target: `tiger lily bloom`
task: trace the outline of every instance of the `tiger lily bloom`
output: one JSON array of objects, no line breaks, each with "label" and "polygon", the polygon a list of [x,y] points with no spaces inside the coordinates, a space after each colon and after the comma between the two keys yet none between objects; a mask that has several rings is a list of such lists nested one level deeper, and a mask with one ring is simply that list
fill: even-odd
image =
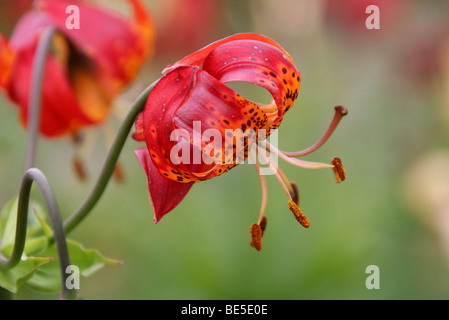
[{"label": "tiger lily bloom", "polygon": [[40,132],[47,137],[57,137],[74,133],[85,126],[97,124],[104,121],[110,110],[113,98],[133,79],[151,50],[154,36],[152,22],[139,0],[128,0],[133,10],[133,17],[128,19],[110,11],[80,1],[75,4],[79,11],[79,28],[67,28],[67,8],[74,5],[73,1],[57,0],[37,0],[33,2],[34,7],[21,18],[16,26],[10,39],[0,34],[0,88],[4,89],[11,100],[18,106],[20,122],[27,127],[28,103],[33,62],[38,43],[45,27],[54,27],[57,31],[52,40],[52,46],[46,60],[42,90],[42,100]]},{"label": "tiger lily bloom", "polygon": [[[262,203],[258,222],[250,226],[251,246],[261,250],[261,238],[266,226],[267,219],[264,213],[267,199],[266,177],[261,172],[262,164],[268,167],[280,183],[288,198],[289,207],[295,217],[305,228],[309,223],[299,207],[299,193],[296,185],[290,182],[280,168],[275,166],[271,153],[294,165],[306,168],[333,168],[338,181],[345,180],[345,173],[339,157],[330,164],[303,161],[296,158],[310,153],[319,148],[330,136],[342,117],[347,113],[345,108],[337,105],[333,121],[323,137],[313,147],[297,152],[282,152],[266,139],[280,124],[285,114],[296,100],[300,84],[300,74],[289,54],[279,45],[267,37],[255,34],[237,34],[215,42],[167,67],[163,72],[163,76],[149,94],[144,111],[136,118],[134,140],[146,142],[146,146],[135,151],[137,157],[146,174],[150,201],[153,209],[155,223],[179,204],[194,184],[221,175],[250,157],[258,170],[262,187]],[[224,84],[234,81],[240,81],[255,84],[269,91],[273,99],[272,103],[266,105],[255,103],[244,98]]]}]

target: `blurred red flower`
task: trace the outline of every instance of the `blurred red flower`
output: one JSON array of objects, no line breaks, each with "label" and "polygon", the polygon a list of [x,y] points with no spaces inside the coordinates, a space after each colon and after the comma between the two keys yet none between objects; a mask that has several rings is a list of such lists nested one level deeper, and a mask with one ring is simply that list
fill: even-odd
[{"label": "blurred red flower", "polygon": [[18,105],[21,122],[26,126],[31,75],[36,48],[45,27],[53,26],[58,30],[53,38],[51,50],[47,58],[44,73],[44,82],[42,88],[42,102],[40,132],[46,136],[55,137],[73,133],[85,126],[96,124],[104,120],[111,106],[111,101],[134,77],[153,48],[154,33],[151,19],[138,0],[128,0],[134,11],[132,19],[128,19],[110,10],[93,6],[83,2],[78,2],[80,25],[80,29],[68,29],[65,22],[69,16],[65,9],[74,3],[63,0],[36,0],[33,8],[22,17],[17,24],[10,39],[0,36],[0,86],[5,89],[10,99]]},{"label": "blurred red flower", "polygon": [[159,55],[175,55],[179,56],[179,52],[190,52],[200,47],[216,38],[218,32],[222,21],[222,15],[223,9],[221,0],[167,0],[159,3],[158,10],[164,13],[157,16],[156,27],[157,25],[156,53]]}]

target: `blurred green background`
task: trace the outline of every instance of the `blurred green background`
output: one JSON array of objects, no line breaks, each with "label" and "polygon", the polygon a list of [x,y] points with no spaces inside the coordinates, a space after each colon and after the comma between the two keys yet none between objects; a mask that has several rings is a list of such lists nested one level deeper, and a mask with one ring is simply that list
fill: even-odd
[{"label": "blurred green background", "polygon": [[[250,247],[249,226],[257,220],[260,203],[260,188],[256,171],[248,165],[241,165],[220,177],[195,185],[183,202],[157,225],[152,224],[153,215],[147,193],[145,176],[132,151],[142,145],[129,138],[120,159],[125,175],[124,183],[111,181],[103,197],[90,215],[70,236],[110,257],[124,261],[123,265],[106,267],[90,277],[81,279],[80,295],[85,299],[448,299],[449,295],[449,30],[447,1],[310,0],[196,1],[145,1],[157,24],[159,39],[153,56],[133,83],[118,100],[107,126],[116,130],[124,113],[142,89],[159,77],[163,68],[193,51],[217,39],[239,32],[261,33],[274,39],[290,53],[302,75],[301,90],[297,101],[285,118],[279,132],[279,148],[288,151],[300,150],[314,143],[326,129],[333,115],[333,105],[345,105],[350,112],[326,145],[304,159],[328,163],[335,155],[342,158],[348,177],[344,183],[336,184],[332,170],[305,170],[279,161],[289,178],[298,184],[301,196],[301,206],[311,223],[309,230],[299,226],[288,209],[287,199],[274,177],[268,176],[268,225],[260,253]],[[107,141],[103,126],[87,130],[98,137],[87,164],[90,179],[80,183],[72,169],[72,159],[75,149],[70,139],[39,140],[37,166],[45,172],[54,190],[63,215],[67,217],[83,201],[93,184],[105,157]],[[23,167],[26,133],[18,123],[15,107],[2,95],[0,99],[0,202],[5,203],[18,193]],[[366,30],[364,7],[380,3],[381,30]],[[368,265],[377,265],[380,270],[380,290],[368,290],[365,285]],[[9,35],[20,12],[9,14],[4,9],[0,32]],[[56,299],[58,295],[39,294],[22,287],[15,299]],[[122,7],[122,1],[102,1],[103,5]],[[2,7],[13,2],[1,0]]]}]

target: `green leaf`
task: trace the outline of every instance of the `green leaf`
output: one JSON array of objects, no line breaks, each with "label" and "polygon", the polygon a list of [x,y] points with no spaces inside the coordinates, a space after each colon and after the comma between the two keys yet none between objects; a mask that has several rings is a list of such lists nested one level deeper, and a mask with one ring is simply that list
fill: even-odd
[{"label": "green leaf", "polygon": [[17,205],[16,200],[17,202],[17,197],[13,199],[12,199],[5,204],[2,209],[0,213],[0,244],[4,241],[3,237],[4,238],[6,227],[7,221],[10,215],[10,213],[13,209],[11,208],[15,205]]},{"label": "green leaf", "polygon": [[0,286],[14,293],[16,293],[19,287],[32,276],[35,271],[40,267],[52,261],[54,258],[47,258],[29,257],[21,260],[18,265],[11,269],[7,270],[0,270]]},{"label": "green leaf", "polygon": [[[91,249],[86,249],[79,243],[69,239],[67,241],[71,264],[78,267],[82,276],[87,277],[107,265],[118,265],[123,263],[120,261],[103,257],[98,251]],[[59,270],[58,259],[56,251],[56,247],[53,245],[41,254],[47,256],[56,258],[53,262],[41,267],[35,271],[33,275],[25,284],[28,287],[37,291],[49,293],[57,292],[61,290],[61,280]]]},{"label": "green leaf", "polygon": [[[22,283],[32,289],[43,292],[57,292],[61,290],[61,277],[59,267],[59,259],[57,253],[55,244],[48,247],[49,239],[52,234],[52,229],[45,219],[47,213],[38,204],[31,202],[29,206],[27,235],[23,257],[19,264],[10,270],[0,271],[0,287],[3,287],[10,291],[16,292]],[[67,242],[71,264],[78,267],[81,275],[85,277],[89,276],[106,265],[117,265],[122,263],[116,260],[105,258],[95,250],[91,249],[86,249],[79,243],[68,239]],[[6,256],[10,256],[14,247],[18,199],[16,198],[7,203],[3,208],[0,215],[0,252]],[[40,214],[44,212],[45,216]],[[34,214],[30,212],[33,210]]]},{"label": "green leaf", "polygon": [[[0,241],[1,251],[5,254],[13,246],[15,239],[17,219],[18,201],[18,197],[16,197],[9,201],[2,209],[0,215]],[[35,202],[31,201],[29,205],[29,209],[27,223],[27,243],[29,238],[36,237],[42,234],[42,228],[45,232],[44,226],[41,226],[41,222],[37,216],[37,211],[43,211],[40,205]],[[30,214],[32,209],[36,214]],[[33,255],[33,254],[25,250],[29,255]],[[33,247],[33,251],[35,251]]]},{"label": "green leaf", "polygon": [[41,226],[47,240],[50,239],[53,233],[51,228],[50,226],[44,218],[39,214],[37,210],[34,210],[35,215]]},{"label": "green leaf", "polygon": [[0,217],[0,231],[1,243],[2,247],[5,247],[14,243],[16,226],[17,216],[17,212],[18,198],[16,197],[8,202],[2,209]]}]

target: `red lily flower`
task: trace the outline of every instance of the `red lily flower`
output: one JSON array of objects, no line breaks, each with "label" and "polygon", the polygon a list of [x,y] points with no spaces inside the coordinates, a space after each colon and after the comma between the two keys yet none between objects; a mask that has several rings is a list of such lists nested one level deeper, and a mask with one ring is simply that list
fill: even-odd
[{"label": "red lily flower", "polygon": [[[301,224],[307,227],[308,223],[298,206],[299,198],[296,186],[286,179],[280,168],[275,168],[274,163],[266,151],[267,150],[296,165],[308,168],[334,168],[339,180],[344,180],[344,169],[338,159],[331,165],[303,161],[293,158],[312,152],[325,142],[347,109],[337,106],[335,119],[323,138],[306,151],[290,154],[280,151],[265,139],[280,125],[285,114],[296,100],[300,84],[300,74],[289,54],[273,40],[257,34],[238,34],[213,43],[166,68],[163,76],[150,93],[144,110],[136,120],[136,131],[133,135],[134,139],[146,142],[146,147],[134,151],[147,176],[149,196],[154,213],[155,223],[180,203],[194,183],[213,178],[226,172],[252,155],[252,150],[259,148],[259,156],[278,179],[288,196],[290,209]],[[271,93],[274,102],[267,105],[258,104],[244,98],[224,84],[234,81],[243,81],[261,86]],[[261,237],[266,225],[264,213],[266,198],[266,184],[264,175],[259,171],[262,185],[262,206],[258,223],[251,226],[252,244],[259,251],[261,247]],[[254,164],[260,170],[261,165],[258,158],[254,156]]]},{"label": "red lily flower", "polygon": [[34,9],[25,14],[18,23],[9,41],[0,36],[0,86],[5,89],[10,99],[19,106],[21,122],[26,126],[27,120],[31,72],[36,48],[44,27],[55,26],[58,32],[53,38],[51,51],[46,61],[42,98],[40,133],[50,137],[55,137],[73,133],[85,126],[96,124],[103,121],[107,115],[113,98],[131,81],[150,52],[154,36],[151,20],[138,0],[128,0],[134,10],[134,17],[129,20],[111,11],[92,6],[82,2],[75,3],[79,7],[80,29],[67,29],[66,22],[68,15],[66,9],[72,2],[61,0],[36,0],[34,4]]}]

